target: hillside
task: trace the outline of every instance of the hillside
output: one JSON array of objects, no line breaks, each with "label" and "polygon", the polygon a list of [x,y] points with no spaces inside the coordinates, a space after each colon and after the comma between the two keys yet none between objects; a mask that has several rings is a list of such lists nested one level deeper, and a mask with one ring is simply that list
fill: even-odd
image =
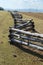
[{"label": "hillside", "polygon": [[[36,13],[28,12],[30,13],[25,12],[26,15],[38,18],[43,20],[43,13]],[[23,11],[23,13],[24,13],[24,12]]]},{"label": "hillside", "polygon": [[[17,46],[17,45],[10,45],[10,43],[8,42],[9,38],[8,38],[8,35],[9,35],[9,27],[14,25],[13,24],[14,23],[11,14],[9,12],[5,12],[5,11],[0,11],[0,65],[32,65],[33,64],[33,65],[43,65],[43,51],[42,52],[40,51],[39,54],[38,51],[35,49],[32,50],[32,48],[31,49],[29,47],[28,48],[24,46],[19,46],[19,45]],[[31,14],[31,13],[21,13],[25,19],[29,19],[32,18],[34,20],[35,23],[35,27],[38,32],[43,33],[43,15],[42,14],[35,14],[35,13],[33,13]],[[40,17],[40,18],[37,18],[36,16]],[[40,17],[41,15],[42,17]],[[37,51],[37,54],[36,51]],[[42,53],[42,54],[41,53]]]}]

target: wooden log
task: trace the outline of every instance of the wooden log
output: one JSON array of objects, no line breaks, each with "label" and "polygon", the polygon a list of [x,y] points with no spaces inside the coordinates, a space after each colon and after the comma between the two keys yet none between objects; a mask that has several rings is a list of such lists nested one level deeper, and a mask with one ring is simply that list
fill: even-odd
[{"label": "wooden log", "polygon": [[14,15],[14,18],[21,18],[24,17],[20,14],[16,13],[12,14]]},{"label": "wooden log", "polygon": [[31,29],[34,33],[35,30],[33,26],[29,27],[24,28],[24,31],[31,31]]},{"label": "wooden log", "polygon": [[23,24],[29,21],[21,19],[15,18],[14,19],[14,23],[16,20],[16,23],[21,23]]},{"label": "wooden log", "polygon": [[[16,19],[14,19],[14,26],[15,28],[23,29],[23,28],[26,28],[28,30],[34,29],[35,26],[34,26],[34,22],[30,21],[30,20],[21,20],[21,19],[17,19],[18,20],[22,21],[22,22],[17,23]],[[23,22],[23,21],[25,21]],[[26,22],[27,21],[27,22]],[[25,23],[24,22],[25,22]],[[28,28],[27,27],[28,27]],[[29,27],[30,27],[30,28]]]},{"label": "wooden log", "polygon": [[10,30],[22,33],[23,34],[34,36],[43,38],[43,34],[36,33],[32,33],[30,32],[17,29],[13,28],[10,27]]},{"label": "wooden log", "polygon": [[17,20],[15,21],[20,23],[21,22],[26,22],[24,23],[29,22],[30,22],[30,18],[29,20],[23,19],[13,18]]},{"label": "wooden log", "polygon": [[22,30],[27,31],[33,30],[32,26],[28,27],[27,26],[17,27],[17,26],[14,28]]},{"label": "wooden log", "polygon": [[38,45],[30,43],[27,43],[19,40],[13,39],[10,40],[10,41],[19,43],[20,44],[26,45],[30,47],[35,48],[39,50],[42,50],[43,52],[43,46]]},{"label": "wooden log", "polygon": [[15,36],[19,38],[20,38],[31,41],[36,42],[41,42],[43,45],[43,39],[31,37],[23,36],[22,36],[18,34],[12,33],[9,35],[14,37]]},{"label": "wooden log", "polygon": [[[27,22],[23,24],[18,24],[17,28],[21,28],[30,27],[34,26],[34,25],[33,21],[32,23],[28,21],[29,22]],[[14,21],[14,23],[15,23],[15,22]],[[17,23],[16,22],[16,24],[17,24]]]},{"label": "wooden log", "polygon": [[22,15],[17,13],[18,12],[10,12],[13,18],[23,18],[23,16]]}]

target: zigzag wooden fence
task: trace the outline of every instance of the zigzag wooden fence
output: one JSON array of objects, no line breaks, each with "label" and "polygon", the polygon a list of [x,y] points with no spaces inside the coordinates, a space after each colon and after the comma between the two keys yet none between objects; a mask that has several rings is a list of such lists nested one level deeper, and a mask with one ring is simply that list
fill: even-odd
[{"label": "zigzag wooden fence", "polygon": [[[16,42],[20,44],[26,45],[33,48],[36,48],[36,49],[43,50],[43,34],[39,34],[39,33],[35,32],[35,26],[34,23],[32,19],[31,20],[25,20],[25,19],[22,19],[23,16],[21,14],[18,14],[18,13],[14,13],[15,12],[11,13],[13,15],[13,18],[14,18],[14,26],[9,28],[9,39],[10,39],[10,42]],[[34,42],[39,42],[39,43],[34,43]],[[18,17],[22,16],[21,18]],[[14,14],[13,13],[14,13]],[[32,43],[33,42],[33,43]]]}]

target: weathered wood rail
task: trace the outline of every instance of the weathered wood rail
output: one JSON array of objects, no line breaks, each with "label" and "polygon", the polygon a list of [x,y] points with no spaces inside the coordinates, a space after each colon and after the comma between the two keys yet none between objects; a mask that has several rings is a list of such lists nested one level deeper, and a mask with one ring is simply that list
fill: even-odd
[{"label": "weathered wood rail", "polygon": [[13,31],[19,32],[24,34],[34,36],[38,37],[43,38],[43,34],[36,33],[32,33],[28,31],[25,31],[17,29],[11,27],[10,30]]},{"label": "weathered wood rail", "polygon": [[17,21],[15,18],[14,23],[14,27],[18,29],[28,30],[26,31],[30,30],[34,31],[34,26],[35,28],[34,22],[30,20],[23,20],[19,19],[21,20],[17,19]]},{"label": "weathered wood rail", "polygon": [[17,18],[22,19],[22,15],[17,13],[18,12],[14,13],[16,12],[10,12],[13,18]]},{"label": "weathered wood rail", "polygon": [[[17,13],[11,12],[11,14],[14,19],[14,27],[10,27],[9,30],[9,36],[10,42],[16,42],[20,44],[26,45],[30,47],[38,49],[43,51],[43,34],[35,33],[37,32],[32,33],[31,30],[34,31],[35,30],[35,26],[33,20],[32,19],[30,20],[24,20],[22,19],[22,15]],[[40,42],[37,44],[31,43],[31,41],[36,42]],[[29,31],[30,28],[30,33]],[[25,30],[25,31],[24,32],[24,30]],[[28,30],[28,31],[27,32],[27,30]]]},{"label": "weathered wood rail", "polygon": [[[31,43],[32,42],[28,42],[28,43],[21,40],[24,39],[30,41],[37,42],[41,42],[43,45],[43,34],[35,33],[33,33],[21,30],[13,28],[11,28],[9,29],[13,32],[11,32],[9,37],[10,37],[11,40],[9,41],[13,41],[14,43],[14,41],[20,43],[20,44],[29,45],[31,47],[41,50],[43,50],[43,46]],[[23,34],[27,35],[28,36],[23,36],[25,35]],[[33,38],[35,37],[33,36],[37,37],[38,38]],[[15,33],[18,32],[17,34]],[[23,35],[21,35],[22,33]],[[31,37],[32,35],[33,37]],[[18,34],[19,33],[21,34]]]}]

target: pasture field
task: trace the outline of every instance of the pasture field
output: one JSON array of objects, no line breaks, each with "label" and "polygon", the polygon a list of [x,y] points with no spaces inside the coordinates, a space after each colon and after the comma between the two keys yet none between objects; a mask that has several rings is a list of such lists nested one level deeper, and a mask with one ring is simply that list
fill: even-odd
[{"label": "pasture field", "polygon": [[[32,50],[32,47],[31,50],[28,46],[28,48],[25,46],[21,46],[17,45],[19,46],[15,45],[10,45],[9,41],[8,43],[9,37],[8,39],[9,31],[9,27],[12,26],[13,26],[14,22],[13,23],[13,19],[10,13],[11,12],[4,11],[0,11],[0,65],[43,65],[43,51],[38,51],[35,49]],[[43,33],[43,13],[26,13],[24,12],[20,14],[24,15],[23,16],[23,18],[28,19],[33,19],[33,20],[35,23],[35,28],[38,32]],[[37,53],[36,54],[36,52],[37,52]],[[39,52],[39,53],[38,54],[38,52]]]}]

